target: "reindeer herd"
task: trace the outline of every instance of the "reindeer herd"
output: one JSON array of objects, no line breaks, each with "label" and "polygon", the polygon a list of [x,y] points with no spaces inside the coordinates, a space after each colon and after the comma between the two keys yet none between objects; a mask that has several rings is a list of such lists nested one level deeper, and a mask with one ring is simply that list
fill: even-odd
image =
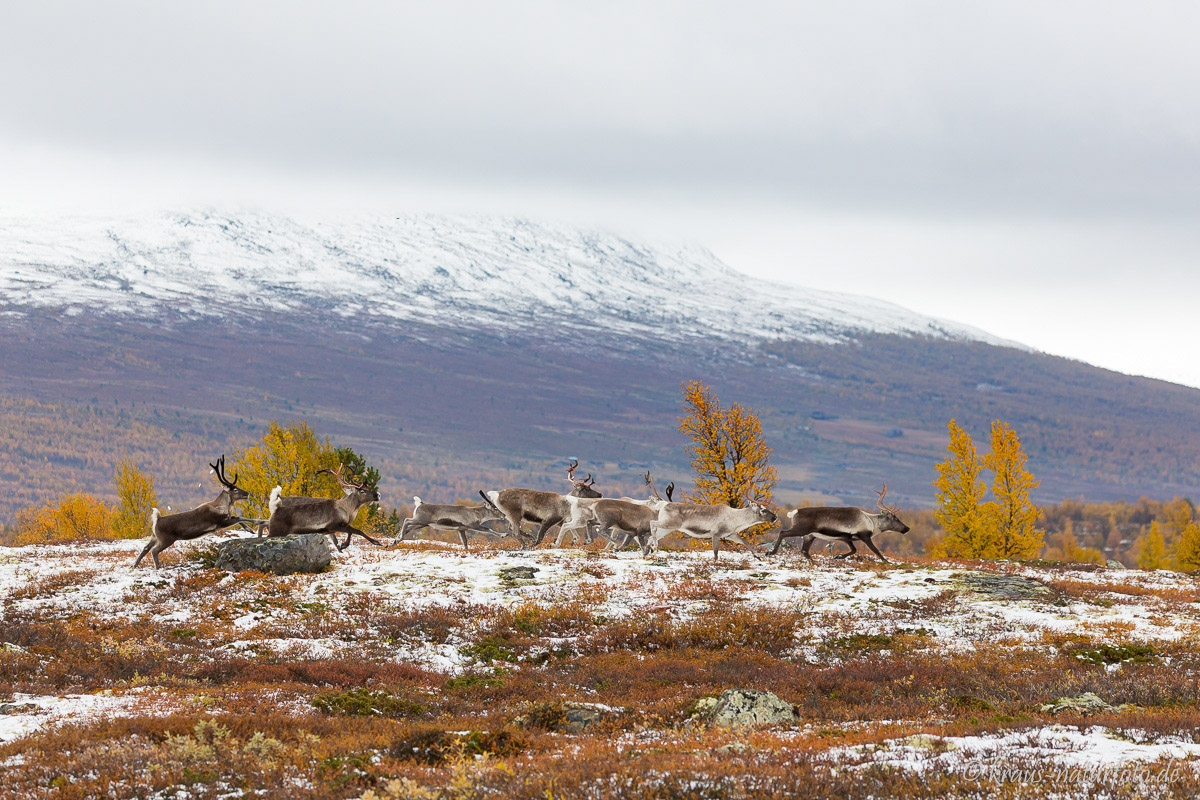
[{"label": "reindeer herd", "polygon": [[[413,514],[404,521],[393,545],[422,529],[455,532],[466,549],[470,533],[494,538],[511,535],[519,539],[526,550],[539,546],[553,526],[560,526],[554,547],[562,547],[568,536],[588,544],[601,537],[614,551],[636,541],[644,555],[657,554],[661,540],[672,533],[711,542],[715,560],[722,541],[746,545],[740,534],[753,526],[778,524],[778,515],[761,503],[751,502],[742,509],[723,504],[673,502],[673,482],[666,487],[666,499],[658,494],[649,471],[644,476],[650,495],[646,498],[602,498],[590,473],[583,479],[576,478],[577,460],[567,467],[567,480],[574,485],[568,494],[519,488],[479,492],[484,502],[477,505],[427,504],[415,496]],[[384,544],[351,524],[361,507],[380,500],[379,492],[362,481],[345,480],[342,467],[325,471],[335,476],[344,494],[338,499],[284,496],[279,485],[270,492],[267,519],[246,518],[236,513],[233,506],[251,495],[237,486],[238,474],[227,480],[224,455],[210,466],[223,490],[214,500],[187,511],[164,516],[154,507],[150,520],[150,540],[134,562],[135,568],[148,553],[159,568],[159,554],[174,543],[237,527],[274,537],[313,533],[330,535],[338,551],[346,550],[355,534],[380,547]],[[803,554],[811,561],[810,548],[816,540],[845,542],[851,549],[835,558],[844,558],[857,552],[854,541],[861,541],[883,561],[888,561],[871,540],[874,535],[888,530],[905,534],[910,530],[898,517],[898,508],[884,504],[887,488],[885,483],[877,500],[878,514],[851,507],[806,507],[787,513],[788,527],[781,527],[770,555],[776,554],[785,539],[801,537]],[[527,522],[538,526],[531,535],[522,526]],[[337,535],[345,533],[345,540],[339,544]]]}]

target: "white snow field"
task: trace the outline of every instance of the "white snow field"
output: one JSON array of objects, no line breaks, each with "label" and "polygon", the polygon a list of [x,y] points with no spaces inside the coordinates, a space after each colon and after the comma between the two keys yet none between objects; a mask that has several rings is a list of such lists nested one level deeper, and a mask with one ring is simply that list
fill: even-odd
[{"label": "white snow field", "polygon": [[516,219],[426,216],[310,223],[259,213],[230,214],[207,211],[134,218],[0,219],[0,313],[15,314],[28,307],[135,316],[163,313],[191,317],[233,314],[259,315],[317,306],[342,316],[498,329],[534,329],[553,323],[576,332],[648,335],[668,341],[690,338],[838,340],[862,332],[920,334],[1017,346],[971,327],[923,316],[883,301],[762,281],[736,271],[700,247],[638,244],[614,235]]}]

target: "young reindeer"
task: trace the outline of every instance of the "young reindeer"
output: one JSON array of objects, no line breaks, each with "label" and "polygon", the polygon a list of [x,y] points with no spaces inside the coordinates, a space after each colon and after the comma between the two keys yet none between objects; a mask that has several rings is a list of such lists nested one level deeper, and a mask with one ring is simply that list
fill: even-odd
[{"label": "young reindeer", "polygon": [[132,567],[136,568],[147,554],[151,554],[156,570],[160,567],[159,554],[177,541],[194,539],[244,523],[259,525],[262,521],[243,517],[233,512],[233,505],[250,497],[249,493],[237,486],[237,473],[232,482],[225,479],[224,468],[225,458],[223,454],[215,464],[209,464],[218,481],[224,488],[214,500],[187,511],[161,516],[158,507],[152,508],[150,524],[151,539],[135,561]]},{"label": "young reindeer", "polygon": [[[522,540],[521,522],[527,521],[540,524],[532,542],[525,545],[525,549],[535,548],[541,543],[550,527],[563,521],[571,516],[572,509],[567,495],[521,488],[513,488],[504,490],[479,493],[485,501],[503,515],[507,522],[511,534]],[[579,498],[601,498],[602,494],[593,488],[594,480],[589,472],[587,479],[579,480],[574,477],[579,461],[573,460],[567,470],[567,479],[575,486],[568,496]]]},{"label": "young reindeer", "polygon": [[424,503],[419,497],[414,496],[413,500],[415,504],[412,516],[403,522],[399,535],[392,544],[404,541],[409,532],[413,532],[425,528],[436,530],[457,532],[464,548],[469,550],[467,532],[476,532],[495,537],[496,531],[483,527],[484,523],[506,519],[491,503],[474,506]]},{"label": "young reindeer", "polygon": [[745,508],[735,508],[721,504],[668,503],[660,507],[657,518],[651,526],[650,536],[654,551],[658,552],[660,540],[675,530],[695,539],[711,538],[714,560],[719,560],[719,543],[724,540],[744,545],[748,544],[737,535],[741,532],[759,524],[777,522],[777,515],[765,506],[753,501]]},{"label": "young reindeer", "polygon": [[787,515],[791,522],[789,528],[781,530],[769,555],[776,554],[785,538],[804,537],[802,552],[809,561],[813,561],[809,551],[815,540],[842,541],[849,545],[850,551],[837,555],[835,559],[843,559],[856,553],[855,540],[861,541],[884,562],[889,563],[873,542],[871,537],[878,532],[891,531],[907,534],[911,529],[898,518],[898,508],[884,504],[887,489],[886,482],[878,493],[877,506],[879,513],[873,514],[854,507],[812,507],[795,509]]},{"label": "young reindeer", "polygon": [[[573,514],[570,521],[563,523],[556,546],[560,546],[566,533],[573,533],[586,524],[585,544],[594,540],[593,528],[608,542],[607,549],[620,550],[636,538],[645,553],[651,525],[657,518],[658,510],[671,501],[674,488],[673,482],[666,487],[667,500],[658,495],[653,483],[651,474],[648,470],[643,479],[651,492],[650,497],[643,499],[625,497],[613,499],[581,500],[573,502]],[[619,542],[617,533],[624,534]]]},{"label": "young reindeer", "polygon": [[[346,493],[341,499],[315,499],[294,504],[277,504],[272,506],[268,527],[268,537],[279,537],[297,534],[318,533],[328,534],[333,540],[337,550],[342,551],[348,547],[353,535],[357,534],[380,547],[382,543],[350,524],[362,506],[380,500],[379,492],[369,488],[365,482],[354,484],[346,482],[341,475],[343,465],[339,465],[338,470],[333,473]],[[339,545],[336,536],[340,531],[347,534],[345,542]]]}]

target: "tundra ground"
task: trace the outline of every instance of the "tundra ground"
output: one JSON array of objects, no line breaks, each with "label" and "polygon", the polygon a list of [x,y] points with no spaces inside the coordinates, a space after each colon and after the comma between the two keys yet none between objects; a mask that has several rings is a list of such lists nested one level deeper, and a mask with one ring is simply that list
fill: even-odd
[{"label": "tundra ground", "polygon": [[[205,542],[166,551],[163,571],[129,569],[141,542],[0,549],[0,798],[353,798],[372,792],[379,797],[649,798],[946,797],[1192,797],[1200,792],[1200,582],[1180,574],[997,563],[836,561],[821,555],[814,567],[793,551],[768,560],[743,551],[666,553],[657,559],[574,550],[463,550],[428,542],[383,551],[357,543],[321,575],[229,574],[206,566]],[[795,724],[758,730],[725,730],[689,721],[699,700],[730,688],[769,689],[798,708]],[[973,589],[963,575],[982,574],[1029,577],[1048,589],[1029,599],[1005,599]],[[601,718],[581,734],[561,732],[565,702],[592,703]],[[1049,702],[1092,692],[1108,705],[1088,715],[1042,710]]]}]

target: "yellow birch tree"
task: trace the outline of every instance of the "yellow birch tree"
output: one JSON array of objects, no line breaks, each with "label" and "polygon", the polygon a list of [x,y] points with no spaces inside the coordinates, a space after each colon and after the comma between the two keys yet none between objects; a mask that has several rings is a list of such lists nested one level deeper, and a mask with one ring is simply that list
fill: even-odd
[{"label": "yellow birch tree", "polygon": [[124,458],[118,463],[114,477],[114,484],[118,494],[119,502],[112,524],[114,535],[118,538],[138,538],[149,535],[149,520],[151,509],[158,503],[152,476],[143,472],[129,458]]},{"label": "yellow birch tree", "polygon": [[694,501],[706,503],[724,503],[734,507],[743,507],[748,501],[769,502],[777,479],[777,471],[769,462],[772,451],[765,443],[759,418],[751,411],[736,403],[723,410],[712,389],[696,380],[682,384],[688,413],[679,419],[679,430],[693,441],[687,449],[696,475],[695,489],[691,496]]},{"label": "yellow birch tree", "polygon": [[1146,570],[1154,570],[1166,568],[1166,551],[1164,539],[1157,521],[1153,521],[1148,532],[1137,541],[1137,561],[1139,568]]},{"label": "yellow birch tree", "polygon": [[1200,570],[1200,524],[1193,522],[1185,526],[1177,538],[1175,550],[1175,559],[1183,570],[1191,572]]},{"label": "yellow birch tree", "polygon": [[985,464],[994,474],[992,492],[995,500],[984,504],[982,510],[991,545],[992,557],[1007,559],[1027,559],[1035,557],[1044,546],[1044,532],[1035,527],[1040,511],[1030,500],[1030,492],[1040,484],[1026,468],[1027,460],[1016,432],[1001,420],[994,420],[991,432],[991,452],[985,459]]},{"label": "yellow birch tree", "polygon": [[970,435],[952,419],[948,426],[950,440],[947,459],[936,467],[938,475],[933,484],[937,492],[937,505],[935,517],[946,534],[930,548],[935,557],[984,558],[990,555],[990,542],[981,510],[986,487],[981,478],[982,464]]}]

